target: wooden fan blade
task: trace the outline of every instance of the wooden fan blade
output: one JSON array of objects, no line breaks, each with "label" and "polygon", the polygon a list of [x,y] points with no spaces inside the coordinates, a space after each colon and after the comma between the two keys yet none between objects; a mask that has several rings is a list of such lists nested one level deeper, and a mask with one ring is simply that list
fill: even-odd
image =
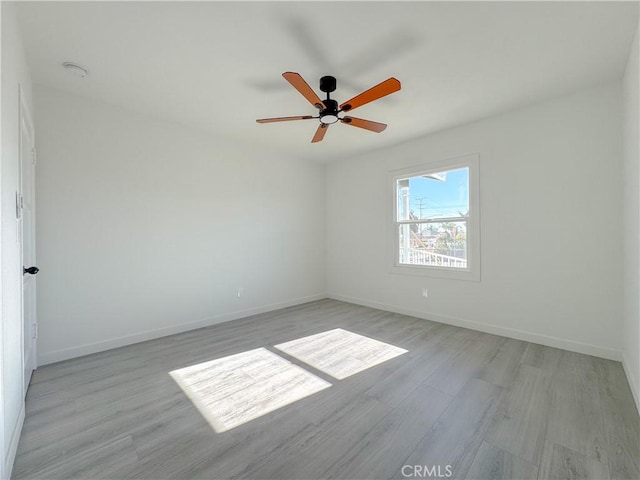
[{"label": "wooden fan blade", "polygon": [[289,121],[298,120],[311,119],[315,117],[309,116],[293,116],[291,117],[278,117],[262,119],[257,119],[256,122],[259,123],[267,123],[276,122]]},{"label": "wooden fan blade", "polygon": [[368,103],[400,90],[401,86],[400,82],[395,78],[392,77],[388,79],[345,102],[341,104],[339,108],[344,111],[349,111]]},{"label": "wooden fan blade", "polygon": [[314,136],[311,141],[311,143],[316,143],[322,141],[328,129],[329,125],[321,123],[316,131],[315,135]]},{"label": "wooden fan blade", "polygon": [[386,129],[387,125],[385,124],[353,117],[345,116],[342,120],[343,123],[375,132],[379,133]]},{"label": "wooden fan blade", "polygon": [[294,72],[286,72],[281,75],[313,105],[318,108],[324,108],[324,104],[320,98],[299,74]]}]

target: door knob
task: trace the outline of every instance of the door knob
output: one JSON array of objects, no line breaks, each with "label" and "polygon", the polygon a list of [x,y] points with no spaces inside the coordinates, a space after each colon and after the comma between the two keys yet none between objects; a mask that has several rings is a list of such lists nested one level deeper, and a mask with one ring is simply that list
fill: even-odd
[{"label": "door knob", "polygon": [[32,266],[28,268],[23,267],[23,275],[28,273],[29,274],[34,275],[38,273],[39,272],[39,268],[35,266]]}]

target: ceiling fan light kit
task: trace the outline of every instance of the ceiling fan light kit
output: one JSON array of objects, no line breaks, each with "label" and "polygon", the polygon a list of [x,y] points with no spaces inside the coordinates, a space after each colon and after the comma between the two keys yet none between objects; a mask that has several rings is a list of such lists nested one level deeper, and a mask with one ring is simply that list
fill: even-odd
[{"label": "ceiling fan light kit", "polygon": [[319,119],[320,124],[311,142],[316,143],[322,140],[329,126],[337,122],[361,128],[378,133],[382,132],[388,125],[345,115],[344,113],[400,90],[401,86],[400,82],[392,77],[369,89],[341,104],[330,98],[330,94],[336,89],[337,83],[334,76],[323,76],[320,80],[320,90],[326,93],[326,99],[322,100],[299,74],[294,72],[284,72],[283,77],[319,111],[319,116],[309,116],[278,117],[255,120],[259,123],[267,123],[298,120]]}]

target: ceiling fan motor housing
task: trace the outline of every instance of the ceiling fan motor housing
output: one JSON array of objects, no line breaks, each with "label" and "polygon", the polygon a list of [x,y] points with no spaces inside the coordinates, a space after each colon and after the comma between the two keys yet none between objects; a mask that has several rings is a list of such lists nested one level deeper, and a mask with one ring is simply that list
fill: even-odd
[{"label": "ceiling fan motor housing", "polygon": [[338,113],[338,105],[337,101],[328,98],[323,101],[325,108],[321,110],[320,115],[320,122],[324,124],[330,124],[335,123],[339,120]]}]

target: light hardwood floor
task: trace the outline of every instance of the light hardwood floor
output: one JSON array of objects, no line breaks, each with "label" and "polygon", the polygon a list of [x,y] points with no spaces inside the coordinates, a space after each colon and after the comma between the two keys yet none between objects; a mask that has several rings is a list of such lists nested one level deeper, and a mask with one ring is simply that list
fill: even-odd
[{"label": "light hardwood floor", "polygon": [[[14,468],[14,479],[95,479],[99,478],[202,479],[438,478],[434,475],[459,479],[639,479],[640,421],[620,363],[336,301],[324,300],[46,366],[36,370],[27,397],[25,423]],[[227,431],[216,433],[168,372],[262,347],[332,384],[325,389]],[[338,328],[403,348],[409,351],[340,381],[274,348],[277,344]]]}]

